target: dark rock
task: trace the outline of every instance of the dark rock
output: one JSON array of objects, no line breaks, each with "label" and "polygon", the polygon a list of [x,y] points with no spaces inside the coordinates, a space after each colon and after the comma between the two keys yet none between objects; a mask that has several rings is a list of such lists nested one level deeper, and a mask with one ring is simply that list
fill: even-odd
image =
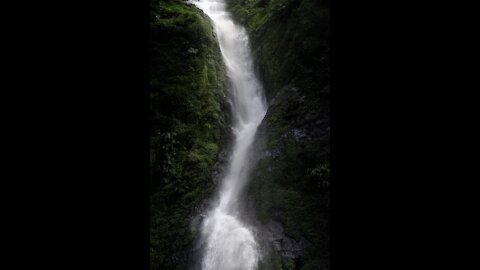
[{"label": "dark rock", "polygon": [[278,222],[274,221],[270,221],[265,224],[261,227],[262,235],[262,241],[264,245],[269,246],[284,258],[289,258],[293,259],[301,257],[304,255],[304,251],[308,244],[304,239],[297,241],[285,235],[283,226]]},{"label": "dark rock", "polygon": [[296,141],[300,141],[308,137],[307,136],[307,135],[305,130],[297,129],[296,128],[291,131],[291,132],[293,136]]}]

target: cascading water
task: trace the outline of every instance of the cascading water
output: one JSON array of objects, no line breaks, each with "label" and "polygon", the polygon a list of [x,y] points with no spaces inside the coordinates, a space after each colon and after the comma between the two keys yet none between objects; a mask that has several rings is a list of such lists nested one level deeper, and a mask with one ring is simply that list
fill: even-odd
[{"label": "cascading water", "polygon": [[202,224],[202,237],[205,242],[204,256],[202,260],[202,270],[253,270],[257,268],[259,257],[258,247],[252,230],[240,220],[238,209],[238,197],[247,179],[247,156],[258,126],[261,122],[266,112],[266,106],[262,87],[253,70],[253,62],[247,33],[244,28],[235,24],[226,10],[224,0],[201,0],[192,2],[212,19],[232,88],[233,110],[235,140],[228,167],[225,176],[222,180],[219,192],[219,199],[214,208],[210,210]]}]

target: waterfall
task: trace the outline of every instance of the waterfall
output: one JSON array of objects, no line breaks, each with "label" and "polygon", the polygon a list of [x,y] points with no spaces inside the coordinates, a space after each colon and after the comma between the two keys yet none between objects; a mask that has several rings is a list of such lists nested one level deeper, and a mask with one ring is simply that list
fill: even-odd
[{"label": "waterfall", "polygon": [[217,204],[208,212],[203,222],[201,232],[205,248],[202,260],[202,270],[256,270],[259,258],[258,244],[250,227],[242,221],[238,211],[240,192],[245,185],[248,177],[247,164],[248,154],[258,126],[261,122],[266,112],[266,105],[262,86],[254,73],[252,56],[248,36],[244,28],[234,23],[230,15],[226,10],[224,0],[201,0],[192,2],[211,18],[230,81],[233,106],[234,143],[226,173],[220,184]]}]

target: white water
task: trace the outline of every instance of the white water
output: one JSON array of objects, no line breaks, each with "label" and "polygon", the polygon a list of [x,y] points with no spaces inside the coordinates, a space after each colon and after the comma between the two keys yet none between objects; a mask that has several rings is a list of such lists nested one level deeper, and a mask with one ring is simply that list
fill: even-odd
[{"label": "white water", "polygon": [[192,2],[212,19],[232,88],[234,127],[235,139],[226,176],[222,180],[219,192],[219,199],[215,207],[209,211],[202,225],[202,237],[205,242],[205,251],[202,260],[202,270],[253,270],[257,269],[259,254],[258,246],[251,228],[240,220],[238,211],[239,195],[247,180],[247,156],[258,126],[261,122],[266,112],[266,105],[264,101],[263,89],[254,73],[252,57],[247,34],[244,28],[234,24],[225,6],[224,0],[202,0]]}]

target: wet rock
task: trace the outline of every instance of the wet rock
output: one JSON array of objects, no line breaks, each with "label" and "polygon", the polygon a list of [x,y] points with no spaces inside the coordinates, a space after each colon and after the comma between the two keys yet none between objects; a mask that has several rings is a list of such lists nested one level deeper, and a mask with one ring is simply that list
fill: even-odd
[{"label": "wet rock", "polygon": [[284,236],[284,230],[281,224],[277,222],[271,221],[267,223],[266,227],[268,231],[268,239],[271,241],[279,240],[283,238]]},{"label": "wet rock", "polygon": [[303,241],[296,241],[287,237],[283,237],[281,241],[281,246],[280,253],[283,257],[295,259],[304,255],[305,242]]},{"label": "wet rock", "polygon": [[293,136],[296,142],[301,141],[307,138],[307,135],[305,130],[299,129],[293,129],[291,132],[291,133]]},{"label": "wet rock", "polygon": [[280,156],[282,154],[279,146],[275,147],[272,148],[268,149],[267,149],[261,152],[260,153],[258,157],[260,161],[261,160],[271,158],[275,158]]},{"label": "wet rock", "polygon": [[278,222],[270,221],[264,225],[263,232],[263,241],[268,245],[269,245],[284,258],[289,258],[293,259],[301,257],[304,255],[304,251],[308,244],[306,240],[302,239],[297,241],[297,240],[290,238],[285,235],[283,226]]}]

